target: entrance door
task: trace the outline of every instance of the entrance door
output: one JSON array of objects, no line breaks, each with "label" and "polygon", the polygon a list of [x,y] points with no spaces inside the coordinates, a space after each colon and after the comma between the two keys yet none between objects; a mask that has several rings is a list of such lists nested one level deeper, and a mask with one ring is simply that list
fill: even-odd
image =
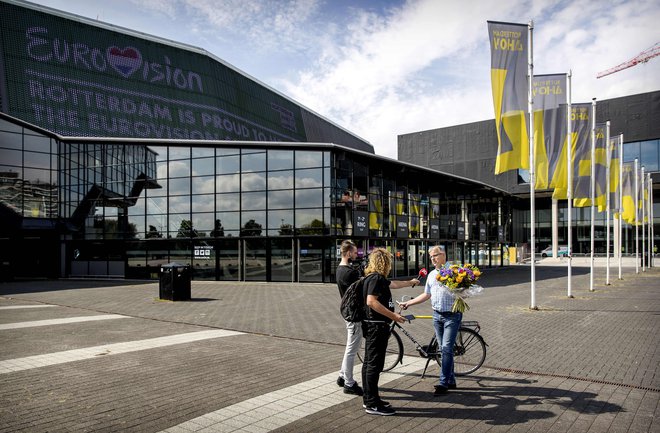
[{"label": "entrance door", "polygon": [[398,277],[408,275],[408,265],[407,252],[408,242],[399,240],[396,243],[396,247],[394,255],[394,277]]},{"label": "entrance door", "polygon": [[216,264],[218,275],[218,280],[223,281],[236,281],[240,279],[241,259],[239,244],[239,240],[222,239],[217,241]]},{"label": "entrance door", "polygon": [[284,238],[280,239],[270,239],[270,264],[271,274],[270,281],[292,282],[295,281],[294,276],[293,243],[292,238]]},{"label": "entrance door", "polygon": [[246,239],[244,242],[244,281],[267,281],[267,269],[268,261],[266,240],[262,239]]},{"label": "entrance door", "polygon": [[324,238],[300,238],[298,241],[298,281],[319,283],[333,281],[330,275],[332,270],[332,266],[331,262],[335,253],[335,246]]}]

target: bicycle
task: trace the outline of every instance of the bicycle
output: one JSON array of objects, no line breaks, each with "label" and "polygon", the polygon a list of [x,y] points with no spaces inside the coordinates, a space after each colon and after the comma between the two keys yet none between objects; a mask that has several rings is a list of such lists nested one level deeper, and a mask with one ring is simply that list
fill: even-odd
[{"label": "bicycle", "polygon": [[[481,328],[477,321],[463,321],[459,329],[454,347],[454,371],[456,376],[464,376],[473,373],[481,367],[485,361],[487,344],[479,333]],[[404,348],[403,342],[396,329],[397,328],[413,343],[420,356],[428,359],[421,377],[424,378],[430,362],[435,359],[438,365],[441,366],[441,353],[438,348],[435,332],[428,345],[421,345],[416,338],[397,322],[393,322],[390,326],[390,335],[387,348],[384,368],[384,372],[392,370],[398,364],[403,364]],[[431,315],[405,315],[409,323],[415,319],[432,319]],[[363,363],[363,356],[362,351],[358,351],[358,357]],[[399,304],[405,301],[403,297],[401,302],[396,301]],[[398,312],[401,313],[402,307]]]}]

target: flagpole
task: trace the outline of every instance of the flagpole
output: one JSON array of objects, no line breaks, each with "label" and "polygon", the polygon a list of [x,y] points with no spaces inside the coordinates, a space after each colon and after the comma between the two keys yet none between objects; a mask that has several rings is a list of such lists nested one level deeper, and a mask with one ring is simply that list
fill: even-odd
[{"label": "flagpole", "polygon": [[611,157],[612,153],[610,147],[610,122],[609,119],[606,123],[606,134],[605,139],[607,154],[606,179],[606,285],[610,285],[610,171]]},{"label": "flagpole", "polygon": [[646,189],[645,184],[645,168],[643,165],[641,168],[641,174],[640,178],[641,184],[640,186],[641,190],[641,230],[642,234],[641,251],[641,264],[642,272],[646,272],[645,265],[645,228],[644,224],[645,214],[645,193]]},{"label": "flagpole", "polygon": [[650,211],[650,242],[651,246],[650,265],[653,266],[655,245],[654,244],[654,219],[653,196],[653,186],[651,174],[649,172],[649,193],[650,207],[649,205]]},{"label": "flagpole", "polygon": [[528,104],[529,126],[529,172],[530,194],[530,233],[531,255],[531,295],[530,308],[537,310],[535,291],[535,248],[536,244],[535,239],[535,175],[533,119],[533,96],[532,92],[533,70],[533,44],[532,40],[533,34],[533,20],[528,23]]},{"label": "flagpole", "polygon": [[567,244],[568,242],[567,285],[567,298],[573,298],[572,291],[572,185],[573,164],[572,161],[572,146],[573,142],[572,138],[572,134],[571,83],[572,71],[569,69],[567,84],[567,208],[568,216],[567,221],[568,227]]},{"label": "flagpole", "polygon": [[596,102],[596,98],[592,98],[592,102],[591,125],[592,123],[591,136],[591,177],[590,181],[591,185],[590,197],[591,207],[591,230],[590,253],[590,291],[594,291],[594,255],[595,221],[595,208],[594,204],[595,200],[595,146],[596,136],[595,132]]},{"label": "flagpole", "polygon": [[652,185],[651,180],[651,174],[647,172],[647,179],[646,181],[648,198],[647,201],[647,228],[648,232],[647,241],[647,259],[646,261],[647,265],[647,269],[650,269],[651,265],[652,240],[651,235],[651,227],[652,223],[651,216],[651,202],[650,198],[652,189],[651,190]]},{"label": "flagpole", "polygon": [[638,160],[639,159],[635,158],[634,163],[634,177],[635,181],[634,184],[635,190],[634,197],[635,217],[634,215],[635,233],[635,270],[638,275],[639,272],[639,237],[638,214],[639,216],[638,207],[639,194],[638,189],[639,178],[638,167]]},{"label": "flagpole", "polygon": [[619,234],[618,257],[618,279],[621,280],[622,278],[622,273],[623,237],[622,239],[623,231],[622,227],[623,221],[623,170],[623,135],[621,132],[619,135],[619,184],[618,207],[618,211],[619,223],[618,228]]}]

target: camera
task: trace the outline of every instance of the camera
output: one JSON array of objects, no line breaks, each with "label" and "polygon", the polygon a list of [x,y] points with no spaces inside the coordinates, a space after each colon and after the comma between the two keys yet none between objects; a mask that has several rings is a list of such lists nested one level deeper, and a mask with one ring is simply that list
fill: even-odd
[{"label": "camera", "polygon": [[360,275],[364,275],[364,274],[369,262],[369,254],[365,254],[362,258],[355,261],[351,262],[351,266],[355,269],[357,269],[360,273]]}]

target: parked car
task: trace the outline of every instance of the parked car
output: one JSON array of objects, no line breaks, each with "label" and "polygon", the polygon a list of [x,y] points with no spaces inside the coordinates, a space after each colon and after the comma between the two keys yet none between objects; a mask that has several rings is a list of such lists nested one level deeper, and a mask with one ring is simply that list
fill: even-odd
[{"label": "parked car", "polygon": [[[567,246],[559,246],[558,249],[558,256],[561,257],[567,257],[569,253],[569,250]],[[553,255],[552,246],[549,246],[540,253],[543,258],[548,257],[553,257]]]}]

